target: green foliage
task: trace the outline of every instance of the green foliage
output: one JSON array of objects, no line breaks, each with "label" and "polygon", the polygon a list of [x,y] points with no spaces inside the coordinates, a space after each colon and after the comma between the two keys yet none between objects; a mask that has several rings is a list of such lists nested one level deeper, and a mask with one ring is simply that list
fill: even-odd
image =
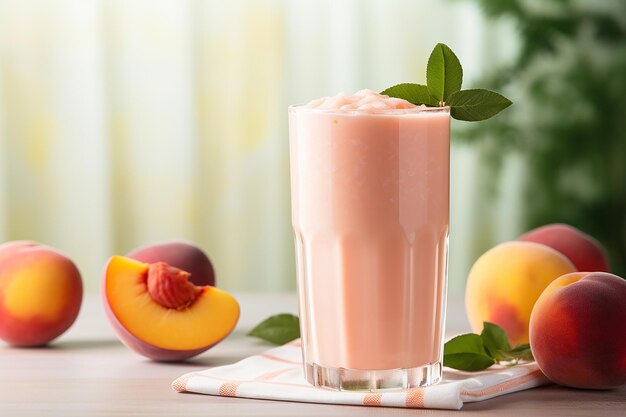
[{"label": "green foliage", "polygon": [[275,315],[266,319],[253,328],[248,334],[250,336],[256,337],[274,344],[279,345],[284,344],[296,339],[300,336],[299,322],[299,318],[294,315],[286,313]]},{"label": "green foliage", "polygon": [[500,360],[504,359],[504,356],[502,352],[508,352],[510,349],[510,345],[505,331],[495,324],[488,322],[484,322],[484,326],[480,336],[486,349],[495,359]]},{"label": "green foliage", "polygon": [[449,95],[460,90],[462,85],[463,70],[459,60],[452,50],[446,44],[438,43],[433,50],[429,58],[427,66],[427,87],[431,95],[441,102],[447,101]]},{"label": "green foliage", "polygon": [[456,120],[475,121],[480,121],[488,119],[492,117],[513,103],[505,97],[495,92],[482,89],[469,89],[454,92],[450,95],[447,103],[451,108],[451,114]]},{"label": "green foliage", "polygon": [[380,93],[382,94],[403,99],[417,105],[424,104],[431,106],[438,106],[438,100],[431,96],[428,90],[427,86],[411,83],[401,83],[388,88]]},{"label": "green foliage", "polygon": [[476,89],[460,90],[462,85],[463,71],[459,60],[452,50],[445,44],[438,43],[432,51],[427,64],[427,85],[423,85],[411,83],[404,83],[398,84],[384,90],[382,94],[406,100],[416,105],[439,106],[450,106],[450,114],[454,119],[466,121],[481,121],[492,117],[512,104],[507,98],[497,93],[483,89]]},{"label": "green foliage", "polygon": [[509,343],[505,330],[493,323],[487,322],[483,322],[483,330],[480,335],[472,333],[464,334],[457,336],[444,344],[444,355],[443,362],[445,366],[465,371],[480,371],[488,368],[495,363],[506,363],[510,366],[514,366],[518,364],[520,360],[533,360],[533,358],[529,344],[517,345],[512,349]]},{"label": "green foliage", "polygon": [[486,350],[480,335],[470,333],[457,336],[449,341],[444,346],[444,365],[453,368],[466,371],[478,371],[486,369],[495,363],[495,361]]},{"label": "green foliage", "polygon": [[596,237],[608,248],[613,271],[624,276],[626,269],[626,1],[582,1],[565,0],[542,2],[523,0],[476,0],[490,18],[512,20],[520,34],[520,51],[514,63],[498,70],[482,81],[488,88],[504,92],[517,103],[510,110],[486,122],[469,126],[457,135],[463,140],[481,143],[489,152],[494,173],[508,151],[518,151],[526,160],[525,207],[525,227],[529,228],[552,222],[569,223]]}]

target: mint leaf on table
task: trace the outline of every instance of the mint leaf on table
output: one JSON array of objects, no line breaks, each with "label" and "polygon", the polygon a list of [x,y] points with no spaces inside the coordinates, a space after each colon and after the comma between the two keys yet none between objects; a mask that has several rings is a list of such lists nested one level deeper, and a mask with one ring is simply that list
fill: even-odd
[{"label": "mint leaf on table", "polygon": [[400,83],[381,92],[385,95],[403,99],[417,105],[425,105],[431,107],[450,107],[450,114],[452,118],[465,121],[478,121],[490,118],[511,105],[511,101],[498,93],[483,89],[475,89],[461,90],[463,75],[463,69],[457,56],[448,46],[439,42],[432,51],[427,64],[426,75],[427,85],[408,83]]},{"label": "mint leaf on table", "polygon": [[452,339],[444,345],[444,366],[466,371],[477,371],[485,369],[493,365],[495,361],[488,353],[485,348],[482,340],[480,336],[475,334],[463,334]]},{"label": "mint leaf on table", "polygon": [[427,87],[431,95],[437,100],[442,103],[446,101],[449,95],[461,89],[463,73],[462,67],[457,57],[451,49],[446,45],[442,43],[438,43],[432,51],[427,64]]},{"label": "mint leaf on table", "polygon": [[456,369],[467,371],[478,371],[486,369],[496,363],[500,363],[505,362],[510,365],[515,365],[521,360],[532,360],[533,358],[529,344],[519,344],[511,348],[505,331],[495,324],[487,322],[483,322],[483,330],[480,335],[471,333],[458,336],[445,343],[444,348],[444,365]]},{"label": "mint leaf on table", "polygon": [[510,357],[516,359],[533,360],[533,356],[529,344],[519,344],[505,353]]},{"label": "mint leaf on table", "polygon": [[256,337],[277,345],[282,345],[300,337],[299,320],[297,316],[290,314],[284,313],[269,317],[251,330],[248,334],[250,336]]},{"label": "mint leaf on table", "polygon": [[438,106],[438,100],[431,96],[427,87],[428,86],[411,83],[402,83],[391,87],[383,91],[381,94],[387,95],[391,97],[400,98],[416,105],[424,104],[428,104],[432,106]]},{"label": "mint leaf on table", "polygon": [[495,92],[483,89],[470,89],[458,91],[450,95],[447,103],[451,108],[451,116],[458,120],[471,121],[478,121],[488,119],[511,105],[513,103],[505,97]]},{"label": "mint leaf on table", "polygon": [[480,336],[485,347],[492,357],[498,360],[506,359],[503,352],[509,352],[511,349],[508,338],[505,331],[497,325],[488,322],[484,322],[483,329]]}]

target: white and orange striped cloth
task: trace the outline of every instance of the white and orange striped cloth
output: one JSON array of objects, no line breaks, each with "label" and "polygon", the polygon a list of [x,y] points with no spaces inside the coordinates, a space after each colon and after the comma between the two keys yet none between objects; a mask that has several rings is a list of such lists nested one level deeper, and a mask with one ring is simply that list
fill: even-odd
[{"label": "white and orange striped cloth", "polygon": [[417,408],[460,409],[464,403],[480,401],[506,394],[543,385],[548,382],[534,362],[512,367],[501,367],[480,372],[467,373],[445,368],[443,382],[429,387],[404,390],[371,393],[363,392],[341,392],[316,388],[307,383],[303,374],[299,340],[244,359],[234,364],[186,374],[172,382],[172,388],[177,391],[222,396],[287,401],[353,405]]}]

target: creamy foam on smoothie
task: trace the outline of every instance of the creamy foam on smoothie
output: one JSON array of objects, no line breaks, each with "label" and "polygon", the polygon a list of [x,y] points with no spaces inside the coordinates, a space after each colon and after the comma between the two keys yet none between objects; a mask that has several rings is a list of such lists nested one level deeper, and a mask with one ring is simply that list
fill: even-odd
[{"label": "creamy foam on smoothie", "polygon": [[412,109],[425,106],[417,106],[405,100],[397,98],[390,97],[368,89],[364,89],[357,92],[352,95],[348,95],[344,93],[340,93],[334,96],[318,98],[312,101],[302,107],[313,109],[328,110],[355,111],[353,110],[375,112],[380,111],[406,109]]}]

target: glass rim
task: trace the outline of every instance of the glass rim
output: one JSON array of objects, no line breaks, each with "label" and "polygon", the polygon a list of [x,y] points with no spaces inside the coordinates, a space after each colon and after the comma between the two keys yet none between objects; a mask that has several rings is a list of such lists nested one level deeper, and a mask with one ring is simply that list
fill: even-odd
[{"label": "glass rim", "polygon": [[423,105],[409,108],[391,109],[334,109],[312,108],[306,107],[306,103],[301,104],[288,105],[288,113],[296,113],[300,112],[304,113],[323,114],[333,114],[346,116],[355,115],[388,116],[418,115],[424,113],[430,114],[433,113],[441,113],[450,114],[450,106],[430,107]]}]

